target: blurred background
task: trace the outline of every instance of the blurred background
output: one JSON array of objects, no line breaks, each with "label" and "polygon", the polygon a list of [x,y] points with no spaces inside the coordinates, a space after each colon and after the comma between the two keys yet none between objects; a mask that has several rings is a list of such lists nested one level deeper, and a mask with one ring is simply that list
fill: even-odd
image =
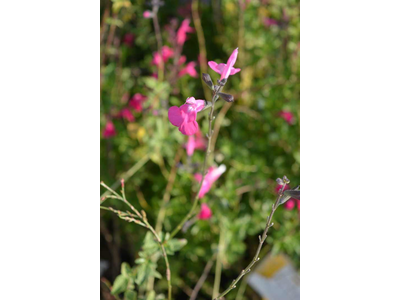
[{"label": "blurred background", "polygon": [[[208,262],[212,262],[208,275],[196,299],[211,299],[215,285],[216,272],[221,271],[219,292],[225,290],[252,259],[258,246],[258,236],[264,228],[278,189],[275,179],[285,175],[291,180],[290,188],[300,184],[299,116],[300,108],[299,95],[300,5],[298,0],[268,0],[166,1],[162,2],[118,0],[101,0],[100,32],[101,46],[101,180],[118,191],[120,178],[124,178],[127,199],[138,208],[145,210],[151,224],[161,223],[164,232],[171,232],[189,211],[198,183],[194,178],[194,173],[200,173],[205,153],[201,146],[191,155],[184,146],[189,139],[168,121],[167,112],[171,105],[181,106],[188,97],[211,100],[211,91],[202,83],[201,72],[208,73],[215,82],[220,76],[207,66],[207,61],[226,62],[233,50],[239,46],[239,54],[235,67],[243,70],[230,78],[223,91],[234,95],[234,103],[229,103],[219,100],[216,105],[215,133],[212,142],[214,150],[211,160],[215,166],[225,164],[226,170],[202,200],[210,207],[213,216],[208,219],[193,218],[176,237],[188,240],[186,244],[169,259],[172,273],[173,299],[188,299]],[[144,244],[146,229],[132,223],[125,222],[110,212],[101,210],[100,215],[101,237],[101,299],[124,299],[121,295],[112,295],[110,289],[121,270],[121,263],[126,262],[133,270],[139,266],[137,260]],[[275,212],[272,227],[261,254],[261,260],[268,255],[282,257],[299,273],[300,267],[300,202],[292,199]],[[155,288],[155,299],[162,299],[166,293],[165,268],[163,260],[151,258],[148,276],[134,283],[140,299],[149,299],[148,289]],[[225,299],[262,299],[261,292],[243,280]],[[208,129],[208,111],[198,113],[198,121],[203,138]],[[124,204],[109,198],[105,204],[125,211]],[[162,203],[167,203],[164,216],[159,215]]]}]

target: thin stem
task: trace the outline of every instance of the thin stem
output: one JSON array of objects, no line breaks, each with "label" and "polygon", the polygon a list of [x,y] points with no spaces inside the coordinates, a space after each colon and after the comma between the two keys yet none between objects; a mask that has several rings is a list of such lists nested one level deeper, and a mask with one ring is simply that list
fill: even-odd
[{"label": "thin stem", "polygon": [[168,285],[168,300],[171,300],[172,298],[172,291],[171,278],[171,274],[169,262],[167,254],[164,246],[163,243],[158,235],[152,226],[148,223],[146,215],[143,210],[142,212],[143,214],[143,222],[147,225],[148,229],[152,232],[155,237],[161,248],[163,257],[164,257],[166,268],[166,277]]},{"label": "thin stem", "polygon": [[158,79],[160,82],[163,81],[164,69],[164,62],[162,58],[162,40],[160,28],[157,15],[159,7],[158,4],[153,4],[152,12],[153,18],[152,16],[154,26],[157,43],[159,58],[160,56],[160,61],[158,71]]},{"label": "thin stem", "polygon": [[179,224],[173,231],[169,237],[172,238],[181,230],[186,221],[190,219],[194,213],[196,208],[199,201],[199,196],[201,188],[203,184],[206,172],[208,158],[211,152],[211,140],[213,135],[212,122],[214,118],[213,116],[215,105],[215,103],[218,98],[218,94],[222,89],[224,85],[219,85],[215,88],[214,92],[211,105],[211,109],[209,115],[209,128],[207,137],[208,139],[208,143],[203,165],[202,179],[201,181],[192,206],[190,210],[186,216],[182,220]]},{"label": "thin stem", "polygon": [[204,283],[214,263],[216,256],[215,254],[207,263],[205,267],[201,276],[195,286],[195,287],[192,292],[189,300],[195,300],[197,297],[197,295]]},{"label": "thin stem", "polygon": [[[125,182],[137,172],[141,167],[147,163],[150,158],[150,154],[147,154],[141,159],[126,172],[121,176],[121,179],[124,179]],[[106,198],[105,197],[111,193],[121,185],[121,181],[119,180],[112,185],[111,184],[111,188],[108,188],[106,192],[104,192],[101,196],[100,204],[103,203]]]},{"label": "thin stem", "polygon": [[183,153],[182,148],[179,148],[174,160],[174,164],[170,172],[170,173],[167,186],[165,192],[163,196],[163,199],[159,213],[157,217],[156,227],[155,228],[156,232],[160,232],[162,230],[162,226],[165,216],[166,208],[171,196],[171,193],[176,176],[178,163]]},{"label": "thin stem", "polygon": [[216,297],[219,293],[221,277],[222,269],[222,256],[224,240],[224,233],[222,223],[220,227],[221,228],[219,240],[217,256],[216,267],[214,283],[212,298]]},{"label": "thin stem", "polygon": [[[166,269],[166,277],[168,285],[168,300],[172,300],[172,295],[171,274],[170,267],[168,259],[165,248],[158,234],[150,224],[147,219],[146,213],[142,209],[141,213],[137,211],[135,207],[128,202],[125,197],[124,184],[122,187],[121,194],[122,192],[122,197],[105,184],[103,182],[100,184],[116,196],[107,196],[120,200],[126,204],[136,215],[136,216],[128,212],[122,212],[109,207],[108,208],[101,206],[102,210],[103,209],[109,210],[117,214],[120,218],[125,220],[129,222],[135,222],[135,223],[145,227],[150,230],[156,239],[160,247],[165,261]],[[135,217],[139,218],[141,221],[137,220]]]},{"label": "thin stem", "polygon": [[[199,1],[197,0],[193,0],[192,3],[192,14],[193,18],[194,26],[195,27],[198,39],[200,56],[199,60],[200,62],[200,67],[201,73],[207,73],[207,56],[205,39],[204,34],[201,23],[201,19],[199,15]],[[210,91],[204,82],[202,81],[203,90],[206,98],[208,98],[211,96]]]},{"label": "thin stem", "polygon": [[259,256],[262,247],[267,237],[267,234],[270,227],[272,227],[271,222],[274,213],[279,205],[279,202],[283,194],[286,185],[285,181],[279,192],[279,194],[274,204],[273,204],[271,212],[267,220],[266,226],[262,235],[263,236],[259,236],[259,245],[257,249],[256,253],[253,259],[249,264],[239,275],[224,292],[217,296],[217,297],[213,299],[216,300],[220,299],[227,294],[233,289],[236,288],[236,284],[240,281],[243,276],[250,272],[253,265],[260,259]]}]

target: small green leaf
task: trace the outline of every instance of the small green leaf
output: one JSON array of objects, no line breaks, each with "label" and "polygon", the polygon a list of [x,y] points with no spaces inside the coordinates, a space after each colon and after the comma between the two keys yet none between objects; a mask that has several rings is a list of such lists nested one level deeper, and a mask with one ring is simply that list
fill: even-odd
[{"label": "small green leaf", "polygon": [[156,295],[154,291],[151,291],[148,296],[146,300],[155,300],[155,297]]},{"label": "small green leaf", "polygon": [[136,291],[126,291],[124,295],[124,300],[137,300],[137,295]]},{"label": "small green leaf", "polygon": [[125,262],[124,261],[121,265],[121,274],[125,276],[129,276],[128,275],[131,271],[129,264]]},{"label": "small green leaf", "polygon": [[111,294],[116,295],[120,293],[125,291],[128,283],[128,277],[125,276],[121,274],[122,275],[117,276],[115,280],[113,285]]},{"label": "small green leaf", "polygon": [[172,239],[168,241],[165,248],[166,248],[167,253],[172,255],[174,252],[178,251],[182,248],[187,244],[187,240],[185,239]]}]

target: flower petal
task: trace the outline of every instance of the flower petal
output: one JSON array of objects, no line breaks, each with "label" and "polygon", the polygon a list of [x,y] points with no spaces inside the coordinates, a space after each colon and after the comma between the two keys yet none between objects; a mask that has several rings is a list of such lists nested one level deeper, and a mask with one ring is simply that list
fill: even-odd
[{"label": "flower petal", "polygon": [[183,123],[184,119],[184,118],[182,115],[181,109],[180,108],[176,106],[172,106],[168,111],[168,118],[172,125],[179,127]]},{"label": "flower petal", "polygon": [[180,132],[184,134],[185,135],[191,135],[195,134],[198,130],[198,123],[194,120],[195,121],[191,121],[183,122],[179,127]]},{"label": "flower petal", "polygon": [[239,72],[240,71],[242,70],[239,68],[232,68],[230,72],[230,75],[233,75]]},{"label": "flower petal", "polygon": [[209,61],[208,64],[211,69],[220,74],[222,73],[226,65],[222,63],[218,64],[217,63],[213,61]]}]

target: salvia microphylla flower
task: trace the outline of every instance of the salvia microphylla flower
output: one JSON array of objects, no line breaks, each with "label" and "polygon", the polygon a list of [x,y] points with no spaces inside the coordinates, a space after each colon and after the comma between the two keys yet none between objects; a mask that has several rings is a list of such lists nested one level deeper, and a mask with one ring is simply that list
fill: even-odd
[{"label": "salvia microphylla flower", "polygon": [[171,124],[179,128],[180,132],[185,135],[191,135],[195,134],[198,130],[198,124],[196,120],[197,112],[200,112],[205,106],[205,100],[197,100],[193,97],[191,97],[186,100],[186,103],[179,107],[175,106],[170,107],[168,111],[168,117]]},{"label": "salvia microphylla flower", "polygon": [[203,137],[201,136],[201,132],[200,130],[194,135],[189,136],[188,141],[184,146],[186,149],[187,154],[188,156],[192,156],[194,152],[195,149],[200,149],[205,150],[207,147],[207,140]]},{"label": "salvia microphylla flower", "polygon": [[[162,56],[164,63],[170,58],[173,57],[174,53],[174,52],[171,48],[167,46],[163,46],[161,50]],[[152,64],[158,66],[161,62],[161,58],[158,52],[154,52],[153,55],[153,57]]]},{"label": "salvia microphylla flower", "polygon": [[294,116],[291,112],[283,110],[283,111],[280,112],[280,115],[288,124],[293,125],[294,123]]},{"label": "salvia microphylla flower", "polygon": [[118,116],[121,117],[126,120],[130,122],[133,122],[135,119],[130,109],[128,108],[124,108],[119,112]]},{"label": "salvia microphylla flower", "polygon": [[278,25],[278,21],[274,19],[266,17],[264,20],[264,25],[267,27],[274,26]]},{"label": "salvia microphylla flower", "polygon": [[103,137],[107,139],[108,138],[114,137],[116,134],[115,126],[114,126],[113,122],[109,120],[106,124],[103,133]]},{"label": "salvia microphylla flower", "polygon": [[[226,170],[226,166],[225,165],[221,165],[217,168],[213,167],[208,168],[208,173],[206,174],[202,185],[200,191],[199,195],[199,199],[203,198],[206,193],[211,189],[212,185]],[[201,182],[203,176],[199,173],[195,173],[194,177],[196,181]]]},{"label": "salvia microphylla flower", "polygon": [[201,205],[201,209],[198,215],[198,219],[202,220],[206,220],[211,218],[212,216],[212,212],[210,208],[209,208],[207,204],[203,203]]},{"label": "salvia microphylla flower", "polygon": [[221,80],[237,73],[242,69],[238,68],[232,68],[235,63],[237,59],[238,53],[238,48],[236,48],[232,53],[227,62],[227,64],[222,63],[218,64],[217,63],[213,61],[209,61],[208,64],[209,65],[211,69],[220,74],[221,74],[220,80]]},{"label": "salvia microphylla flower", "polygon": [[147,97],[139,93],[135,93],[137,94],[134,94],[132,98],[131,98],[129,102],[129,106],[133,108],[135,111],[140,112],[143,110],[142,104],[147,98]]},{"label": "salvia microphylla flower", "polygon": [[195,68],[196,64],[195,62],[190,62],[183,68],[182,68],[178,75],[178,77],[185,76],[183,75],[187,74],[192,77],[195,78],[199,75],[198,74]]},{"label": "salvia microphylla flower", "polygon": [[188,25],[190,24],[190,19],[185,19],[182,23],[180,27],[177,32],[176,39],[176,41],[178,45],[183,45],[185,42],[187,38],[187,33],[194,32],[194,29]]},{"label": "salvia microphylla flower", "polygon": [[143,16],[145,18],[151,18],[152,16],[152,12],[148,11],[150,10],[145,10],[147,11],[144,11]]}]

